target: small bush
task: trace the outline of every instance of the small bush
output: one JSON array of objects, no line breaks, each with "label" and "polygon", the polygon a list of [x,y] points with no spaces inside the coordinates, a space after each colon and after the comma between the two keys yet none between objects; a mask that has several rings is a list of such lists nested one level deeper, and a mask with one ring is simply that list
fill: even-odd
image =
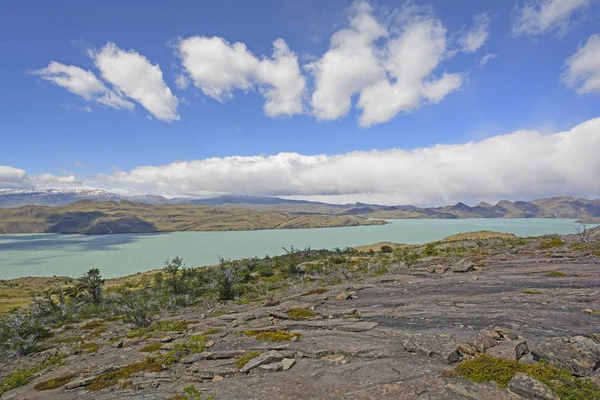
[{"label": "small bush", "polygon": [[59,388],[71,381],[74,375],[70,374],[58,378],[52,379],[39,383],[34,386],[34,389],[38,391],[51,390]]},{"label": "small bush", "polygon": [[160,343],[152,343],[154,344],[149,344],[145,346],[138,351],[143,352],[154,352],[160,350],[160,349],[162,346],[162,344]]},{"label": "small bush", "polygon": [[240,369],[244,366],[252,359],[258,356],[263,353],[256,351],[252,351],[239,357],[237,363],[237,368]]},{"label": "small bush", "polygon": [[270,341],[275,342],[288,341],[292,341],[294,338],[299,339],[301,336],[301,334],[294,332],[290,332],[286,330],[278,330],[274,332],[264,331],[259,331],[247,330],[242,333],[248,337],[253,337],[257,340],[262,341]]},{"label": "small bush", "polygon": [[393,248],[392,247],[388,245],[385,245],[381,247],[380,250],[382,253],[391,253],[393,252]]},{"label": "small bush", "polygon": [[313,311],[309,309],[297,308],[291,308],[287,313],[290,318],[295,319],[305,319],[313,317],[316,315]]}]

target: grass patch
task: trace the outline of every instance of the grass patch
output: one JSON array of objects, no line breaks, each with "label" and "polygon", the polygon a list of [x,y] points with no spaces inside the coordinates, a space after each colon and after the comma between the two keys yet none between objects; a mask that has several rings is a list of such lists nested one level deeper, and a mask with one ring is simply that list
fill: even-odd
[{"label": "grass patch", "polygon": [[216,317],[220,316],[227,315],[230,313],[230,310],[216,310],[211,313],[211,316]]},{"label": "grass patch", "polygon": [[48,358],[38,365],[28,369],[23,369],[17,370],[0,382],[0,395],[15,388],[23,386],[30,382],[38,373],[51,366],[60,365],[64,364],[66,357],[64,354],[58,354]]},{"label": "grass patch", "polygon": [[72,374],[67,375],[41,382],[35,385],[34,388],[36,391],[40,391],[51,390],[59,388],[71,381],[74,375]]},{"label": "grass patch", "polygon": [[600,400],[600,391],[596,390],[592,382],[582,379],[573,377],[569,372],[552,367],[544,363],[530,364],[520,364],[518,361],[496,358],[483,354],[471,359],[462,362],[455,367],[455,371],[460,377],[477,382],[484,382],[493,381],[497,383],[499,387],[506,388],[513,377],[517,372],[522,372],[530,375],[549,386],[563,400]]},{"label": "grass patch", "polygon": [[162,344],[160,343],[152,343],[154,344],[149,344],[145,346],[138,351],[143,352],[154,352],[160,350],[160,349],[162,346]]},{"label": "grass patch", "polygon": [[99,349],[100,346],[98,344],[90,342],[85,342],[73,348],[73,350],[81,350],[87,352],[85,353],[91,354],[96,353]]},{"label": "grass patch", "polygon": [[252,351],[240,357],[239,356],[237,363],[237,368],[240,369],[246,365],[250,360],[258,356],[263,353],[256,351]]},{"label": "grass patch", "polygon": [[98,375],[90,385],[86,386],[87,391],[95,391],[116,385],[119,380],[127,379],[131,377],[134,373],[143,371],[150,372],[159,372],[163,370],[163,365],[152,358],[149,358],[143,361],[125,366],[116,371],[108,372]]},{"label": "grass patch", "polygon": [[554,238],[540,242],[539,248],[543,250],[548,249],[550,249],[563,246],[564,245],[564,241],[563,241],[559,238]]},{"label": "grass patch", "polygon": [[221,331],[217,328],[210,328],[208,329],[201,334],[203,335],[211,335],[219,333]]},{"label": "grass patch", "polygon": [[545,276],[552,277],[564,277],[567,275],[563,272],[559,271],[550,271],[546,273]]},{"label": "grass patch", "polygon": [[199,353],[203,351],[205,342],[206,343],[207,337],[201,334],[199,335],[190,336],[189,340],[185,342],[179,343],[174,345],[173,349],[164,355],[161,359],[165,365],[170,365],[189,355]]},{"label": "grass patch", "polygon": [[262,341],[269,341],[276,342],[287,341],[291,341],[295,339],[293,338],[299,339],[301,336],[301,334],[294,332],[290,332],[286,330],[278,330],[274,332],[264,331],[259,331],[247,330],[242,333],[248,337],[253,337],[257,340]]},{"label": "grass patch", "polygon": [[317,315],[313,311],[309,309],[297,308],[291,308],[287,313],[288,316],[293,319],[304,319],[313,317]]},{"label": "grass patch", "polygon": [[537,295],[542,293],[541,291],[533,289],[524,289],[520,292],[524,294]]},{"label": "grass patch", "polygon": [[188,330],[187,323],[182,321],[169,321],[165,322],[156,322],[151,326],[147,328],[139,328],[132,331],[126,336],[129,338],[141,338],[145,336],[151,337],[160,332],[184,332]]},{"label": "grass patch", "polygon": [[307,296],[315,294],[323,294],[327,292],[328,290],[325,288],[317,288],[301,294],[301,296]]},{"label": "grass patch", "polygon": [[107,329],[106,325],[99,321],[91,321],[82,326],[80,329],[87,331],[96,331],[97,333],[101,333],[106,331]]},{"label": "grass patch", "polygon": [[[202,392],[198,390],[193,386],[188,386],[184,388],[184,393],[182,394],[178,394],[173,397],[172,397],[168,400],[203,400],[203,398]],[[215,395],[212,395],[205,398],[204,399],[205,400],[210,400],[214,399]]]}]

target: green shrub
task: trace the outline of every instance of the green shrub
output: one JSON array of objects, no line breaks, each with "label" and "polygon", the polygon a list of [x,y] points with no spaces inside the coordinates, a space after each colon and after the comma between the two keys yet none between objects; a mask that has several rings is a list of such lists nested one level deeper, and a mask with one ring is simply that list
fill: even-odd
[{"label": "green shrub", "polygon": [[23,386],[31,381],[35,376],[35,375],[49,367],[64,364],[66,357],[64,354],[58,354],[48,358],[38,365],[28,369],[21,369],[15,371],[0,382],[0,395],[15,388]]},{"label": "green shrub", "polygon": [[564,241],[557,237],[555,237],[548,240],[542,241],[539,246],[539,248],[543,250],[546,249],[550,249],[563,246],[564,245]]},{"label": "green shrub", "polygon": [[387,245],[383,245],[380,249],[380,252],[385,253],[392,253],[393,249],[391,246]]},{"label": "green shrub", "polygon": [[97,391],[117,384],[121,380],[130,378],[134,373],[143,371],[150,372],[159,372],[163,370],[162,365],[152,358],[149,358],[143,361],[125,366],[116,371],[106,372],[99,375],[85,388],[89,391]]},{"label": "green shrub", "polygon": [[542,362],[534,364],[521,364],[517,361],[492,357],[488,355],[482,354],[472,359],[466,360],[458,364],[455,368],[458,375],[463,378],[478,382],[484,382],[493,381],[497,383],[499,387],[506,388],[514,375],[518,372],[529,374],[543,383],[551,387],[554,392],[563,400],[600,400],[600,391],[596,390],[592,382],[584,379],[573,377],[570,372],[552,367]]}]

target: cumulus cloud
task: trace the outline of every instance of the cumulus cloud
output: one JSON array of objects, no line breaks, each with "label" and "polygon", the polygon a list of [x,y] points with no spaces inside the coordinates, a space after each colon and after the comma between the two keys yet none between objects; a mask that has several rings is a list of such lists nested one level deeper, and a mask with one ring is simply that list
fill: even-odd
[{"label": "cumulus cloud", "polygon": [[205,195],[221,193],[286,196],[342,202],[365,201],[388,204],[442,204],[460,201],[501,198],[518,199],[560,195],[600,196],[600,182],[597,178],[600,168],[597,150],[600,146],[600,117],[581,124],[568,131],[548,135],[535,131],[518,131],[477,142],[453,145],[439,145],[411,150],[393,149],[382,151],[358,151],[336,155],[303,155],[295,153],[281,153],[269,156],[211,158],[184,162],[180,161],[160,166],[143,166],[96,177],[97,181],[106,187],[175,195]]},{"label": "cumulus cloud", "polygon": [[58,176],[45,173],[39,175],[31,176],[28,175],[25,170],[19,169],[9,166],[4,166],[0,165],[0,189],[22,189],[45,188],[57,188],[81,185],[83,183],[73,175]]},{"label": "cumulus cloud", "polygon": [[31,71],[31,73],[36,75],[81,97],[86,100],[96,102],[115,109],[126,109],[131,110],[134,108],[134,104],[124,99],[120,94],[108,89],[104,83],[96,77],[92,71],[83,69],[79,67],[71,65],[67,65],[53,61],[49,65],[42,69]]},{"label": "cumulus cloud", "polygon": [[487,14],[485,13],[474,16],[472,29],[462,34],[459,38],[459,45],[461,46],[461,50],[467,53],[473,53],[485,45],[485,44],[489,38],[489,25],[491,20]]},{"label": "cumulus cloud", "polygon": [[181,119],[177,113],[178,99],[164,82],[162,71],[158,64],[153,64],[144,56],[132,50],[126,51],[109,42],[101,49],[97,51],[91,51],[90,54],[105,80],[113,85],[117,91],[135,100],[145,108],[156,118],[163,121],[171,121]]},{"label": "cumulus cloud", "polygon": [[596,34],[591,36],[588,40],[585,45],[579,47],[576,53],[567,59],[565,63],[566,69],[562,77],[563,82],[571,87],[576,87],[576,91],[581,94],[588,93],[593,93],[600,94],[600,35]]},{"label": "cumulus cloud", "polygon": [[336,32],[331,38],[329,50],[320,58],[306,67],[315,77],[315,89],[312,95],[311,104],[316,118],[324,120],[333,120],[345,116],[351,109],[353,95],[360,94],[357,106],[361,111],[359,121],[361,126],[368,126],[390,120],[399,113],[412,111],[427,103],[437,103],[450,93],[460,88],[463,80],[461,74],[451,73],[435,74],[436,70],[442,61],[451,55],[447,48],[447,32],[440,20],[435,17],[428,8],[405,7],[395,12],[396,17],[392,23],[387,25],[377,19],[371,6],[365,2],[357,2],[351,7],[348,26]]},{"label": "cumulus cloud", "polygon": [[246,90],[257,89],[266,100],[264,107],[265,114],[271,117],[299,114],[303,112],[302,99],[305,89],[305,79],[301,73],[296,54],[291,51],[283,39],[278,39],[273,42],[273,53],[271,58],[263,57],[259,59],[242,43],[238,42],[231,44],[221,37],[194,36],[179,41],[177,48],[184,69],[196,87],[200,88],[205,95],[222,102],[232,97],[235,90]]},{"label": "cumulus cloud", "polygon": [[496,54],[488,53],[481,58],[479,62],[479,67],[483,67],[491,60],[499,56]]},{"label": "cumulus cloud", "polygon": [[572,19],[577,12],[590,3],[590,0],[528,0],[521,7],[517,7],[517,17],[513,26],[513,34],[517,36],[522,35],[542,35],[554,31],[558,31],[560,35],[564,35],[568,30],[572,22]]}]

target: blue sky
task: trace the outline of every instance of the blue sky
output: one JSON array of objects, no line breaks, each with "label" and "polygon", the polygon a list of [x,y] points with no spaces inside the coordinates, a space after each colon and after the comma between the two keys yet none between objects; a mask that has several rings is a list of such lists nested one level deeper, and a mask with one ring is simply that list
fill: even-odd
[{"label": "blue sky", "polygon": [[[529,192],[523,182],[500,181],[494,188],[478,191],[460,181],[437,192],[400,195],[410,183],[404,176],[389,176],[398,186],[348,187],[334,183],[335,177],[318,181],[303,176],[307,169],[353,152],[396,149],[420,151],[441,144],[458,146],[529,128],[547,138],[600,116],[600,63],[594,36],[600,33],[600,4],[593,0],[493,1],[432,1],[415,4],[381,0],[368,3],[345,1],[165,2],[119,1],[88,2],[64,1],[57,3],[24,0],[0,6],[0,50],[3,55],[0,78],[0,169],[1,187],[96,187],[135,192],[151,192],[169,195],[204,195],[236,191],[236,187],[253,194],[282,195],[344,201],[371,199],[386,202],[434,203],[469,198],[525,197],[558,194],[600,196],[599,184],[586,181],[600,170],[596,164],[587,164],[577,176],[547,176],[548,184]],[[368,62],[356,57],[337,66],[325,63],[334,46],[330,42],[336,31],[352,29],[352,21],[370,17],[386,34],[377,33],[370,46],[377,64],[374,70],[361,70]],[[215,82],[213,71],[231,68],[231,63],[205,58],[210,44],[186,42],[194,37],[222,41],[226,53],[236,41],[247,48],[231,56],[245,57],[253,65],[226,71],[233,80]],[[88,97],[69,91],[52,80],[65,72],[49,71],[52,62],[92,72],[102,87]],[[414,42],[398,51],[400,61],[393,61],[391,43],[419,23],[431,30],[423,37],[437,43]],[[344,85],[352,86],[371,73],[379,76],[351,93],[352,107],[346,113],[330,107]],[[131,53],[145,75],[135,82],[118,74],[130,64],[117,58]],[[286,61],[296,60],[294,66],[266,65],[265,60],[273,60],[273,41],[284,39]],[[303,181],[295,187],[273,187],[263,182],[281,175]],[[275,93],[275,112],[265,112],[266,94],[276,78],[283,89]],[[437,54],[416,55],[431,66],[411,65],[406,60],[422,47],[433,46]],[[420,168],[423,159],[407,165],[402,155],[391,154],[389,168]],[[382,117],[380,110],[412,90],[421,92]],[[406,90],[379,92],[374,82],[385,83],[406,80]],[[429,94],[423,86],[446,75],[439,98]],[[97,97],[109,93],[120,98],[121,109],[97,103]],[[302,157],[327,155],[329,160],[310,158],[267,159],[280,153],[296,153]],[[468,50],[463,39],[470,33],[484,35],[473,45]],[[584,145],[597,145],[599,131],[593,126]],[[133,93],[141,92],[156,107],[149,111]],[[365,158],[352,166],[376,175]],[[198,55],[186,61],[182,51],[186,43]],[[350,53],[358,48],[360,39],[345,38]],[[209,175],[232,183],[227,188],[210,181]],[[303,82],[304,88],[290,101],[294,84]],[[402,78],[428,69],[432,71],[421,78]],[[243,172],[235,161],[223,158],[242,155]],[[217,158],[222,162],[205,171],[209,158]],[[581,57],[571,70],[567,61],[577,53]],[[154,65],[162,74],[162,82],[149,72]],[[555,184],[563,180],[579,182],[577,187]],[[316,92],[326,94],[322,102],[313,101]],[[345,80],[339,77],[353,69],[357,73]],[[258,174],[262,180],[240,185]],[[177,82],[182,76],[188,84],[184,90]],[[485,55],[493,55],[485,65],[480,64]],[[145,175],[142,165],[155,168]],[[209,73],[202,73],[208,62]],[[340,174],[339,179],[353,179]]]}]

